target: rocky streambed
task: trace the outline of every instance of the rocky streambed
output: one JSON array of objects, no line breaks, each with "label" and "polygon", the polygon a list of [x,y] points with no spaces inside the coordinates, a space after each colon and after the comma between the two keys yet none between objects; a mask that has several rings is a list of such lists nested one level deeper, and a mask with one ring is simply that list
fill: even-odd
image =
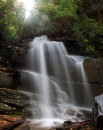
[{"label": "rocky streambed", "polygon": [[50,130],[80,130],[78,129],[82,130],[86,129],[87,130],[93,130],[93,126],[92,121],[90,118],[91,117],[86,117],[90,119],[89,120],[85,119],[85,121],[78,122],[80,121],[76,120],[76,118],[74,122],[70,121],[65,121],[65,122],[61,124],[55,121],[53,122],[54,124],[54,126],[43,126],[43,123],[41,122],[29,122],[31,121],[26,118],[30,117],[31,112],[30,111],[30,106],[31,108],[29,101],[29,96],[17,90],[15,90],[4,88],[0,88],[0,130],[47,130],[45,129]]},{"label": "rocky streambed", "polygon": [[[50,124],[54,123],[52,124],[54,125],[46,126],[44,124],[42,124],[46,122],[38,121],[32,121],[27,119],[32,115],[31,111],[30,96],[26,93],[25,93],[17,89],[19,88],[20,90],[21,82],[21,76],[20,71],[19,71],[15,69],[4,67],[0,67],[0,130],[47,130],[69,130],[67,129],[74,130],[85,130],[83,129],[92,130],[93,128],[93,127],[91,115],[92,114],[91,112],[87,113],[85,120],[81,121],[81,122],[76,119],[74,119],[74,121],[69,120],[65,120],[65,122],[59,123],[57,122],[59,121],[49,121]],[[72,115],[74,114],[74,111],[68,108],[67,114]],[[86,113],[85,111],[82,113]],[[34,98],[36,98],[35,95]],[[77,115],[80,116],[82,115]]]}]

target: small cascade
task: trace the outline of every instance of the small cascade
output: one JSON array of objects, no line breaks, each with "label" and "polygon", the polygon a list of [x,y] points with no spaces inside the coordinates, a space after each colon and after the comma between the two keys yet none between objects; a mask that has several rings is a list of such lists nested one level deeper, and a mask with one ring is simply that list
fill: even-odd
[{"label": "small cascade", "polygon": [[[77,62],[77,66],[76,64],[77,70],[77,75],[79,70],[79,72],[81,77],[81,79],[83,83],[83,85],[81,89],[82,89],[83,96],[81,96],[85,99],[84,100],[86,107],[91,107],[92,101],[93,103],[92,95],[89,84],[88,85],[86,74],[85,76],[85,72],[83,66],[83,61]],[[78,77],[79,77],[79,76],[78,75]]]},{"label": "small cascade", "polygon": [[29,92],[30,94],[31,92],[30,100],[31,98],[31,109],[33,117],[33,118],[42,119],[52,119],[56,118],[61,119],[68,119],[71,117],[75,117],[78,113],[83,114],[80,112],[81,108],[83,109],[91,109],[93,101],[91,91],[86,78],[85,72],[83,68],[83,62],[84,58],[83,57],[75,56],[69,56],[62,42],[50,41],[48,40],[46,36],[42,36],[34,39],[31,44],[30,47],[28,55],[28,60],[29,58],[28,65],[28,69],[23,71],[22,76],[24,79],[24,90]]},{"label": "small cascade", "polygon": [[91,105],[93,102],[93,98],[91,90],[88,82],[87,79],[84,68],[83,67],[83,61],[86,59],[84,57],[76,56],[77,57],[73,56],[69,56],[69,60],[70,58],[73,59],[76,67],[77,79],[78,86],[77,89],[79,99],[83,98],[83,102],[85,102],[83,105],[85,104],[85,107],[91,107]]}]

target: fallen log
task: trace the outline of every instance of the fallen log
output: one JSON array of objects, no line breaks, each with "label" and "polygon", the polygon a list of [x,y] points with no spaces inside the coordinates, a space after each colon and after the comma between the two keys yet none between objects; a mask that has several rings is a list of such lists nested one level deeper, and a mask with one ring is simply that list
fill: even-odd
[{"label": "fallen log", "polygon": [[0,130],[11,130],[25,122],[25,119],[20,119],[22,120],[18,120],[11,123],[5,126],[1,127],[0,126]]}]

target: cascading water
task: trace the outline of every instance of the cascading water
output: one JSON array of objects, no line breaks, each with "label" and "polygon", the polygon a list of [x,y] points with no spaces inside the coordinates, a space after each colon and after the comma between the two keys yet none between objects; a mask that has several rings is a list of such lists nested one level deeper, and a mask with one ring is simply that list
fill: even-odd
[{"label": "cascading water", "polygon": [[[50,119],[48,118],[68,119],[72,117],[76,116],[76,113],[80,112],[79,109],[84,107],[86,109],[91,108],[91,106],[93,102],[91,91],[87,82],[86,76],[83,67],[83,62],[84,58],[83,57],[73,56],[69,56],[62,42],[49,41],[46,36],[42,36],[34,39],[30,46],[30,48],[28,56],[29,61],[28,70],[24,71],[23,75],[28,79],[29,83],[26,82],[26,86],[30,86],[27,89],[27,91],[32,92],[31,98],[32,110],[33,118],[45,118]],[[33,97],[32,95],[36,95],[37,98]],[[70,110],[73,110],[71,115]]]},{"label": "cascading water", "polygon": [[[87,79],[84,68],[83,67],[83,61],[86,59],[84,57],[76,56],[77,57],[73,56],[66,56],[69,57],[69,61],[70,59],[74,60],[75,65],[76,67],[77,77],[77,81],[75,81],[79,84],[77,85],[81,85],[80,89],[78,86],[77,89],[78,93],[78,97],[81,99],[82,97],[83,99],[84,105],[83,103],[84,106],[89,108],[89,106],[90,108],[93,101],[93,98],[89,84],[87,80]],[[79,97],[80,94],[82,96]]]}]

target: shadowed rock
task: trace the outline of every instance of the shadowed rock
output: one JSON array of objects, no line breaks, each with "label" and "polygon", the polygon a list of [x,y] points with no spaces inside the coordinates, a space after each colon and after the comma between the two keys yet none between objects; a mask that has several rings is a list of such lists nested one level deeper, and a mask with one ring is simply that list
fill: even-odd
[{"label": "shadowed rock", "polygon": [[30,105],[29,102],[29,97],[26,95],[21,93],[21,92],[14,90],[2,88],[0,88],[0,113],[4,114],[8,114],[6,113],[11,114],[20,115],[24,115],[25,111],[26,113],[26,108]]}]

